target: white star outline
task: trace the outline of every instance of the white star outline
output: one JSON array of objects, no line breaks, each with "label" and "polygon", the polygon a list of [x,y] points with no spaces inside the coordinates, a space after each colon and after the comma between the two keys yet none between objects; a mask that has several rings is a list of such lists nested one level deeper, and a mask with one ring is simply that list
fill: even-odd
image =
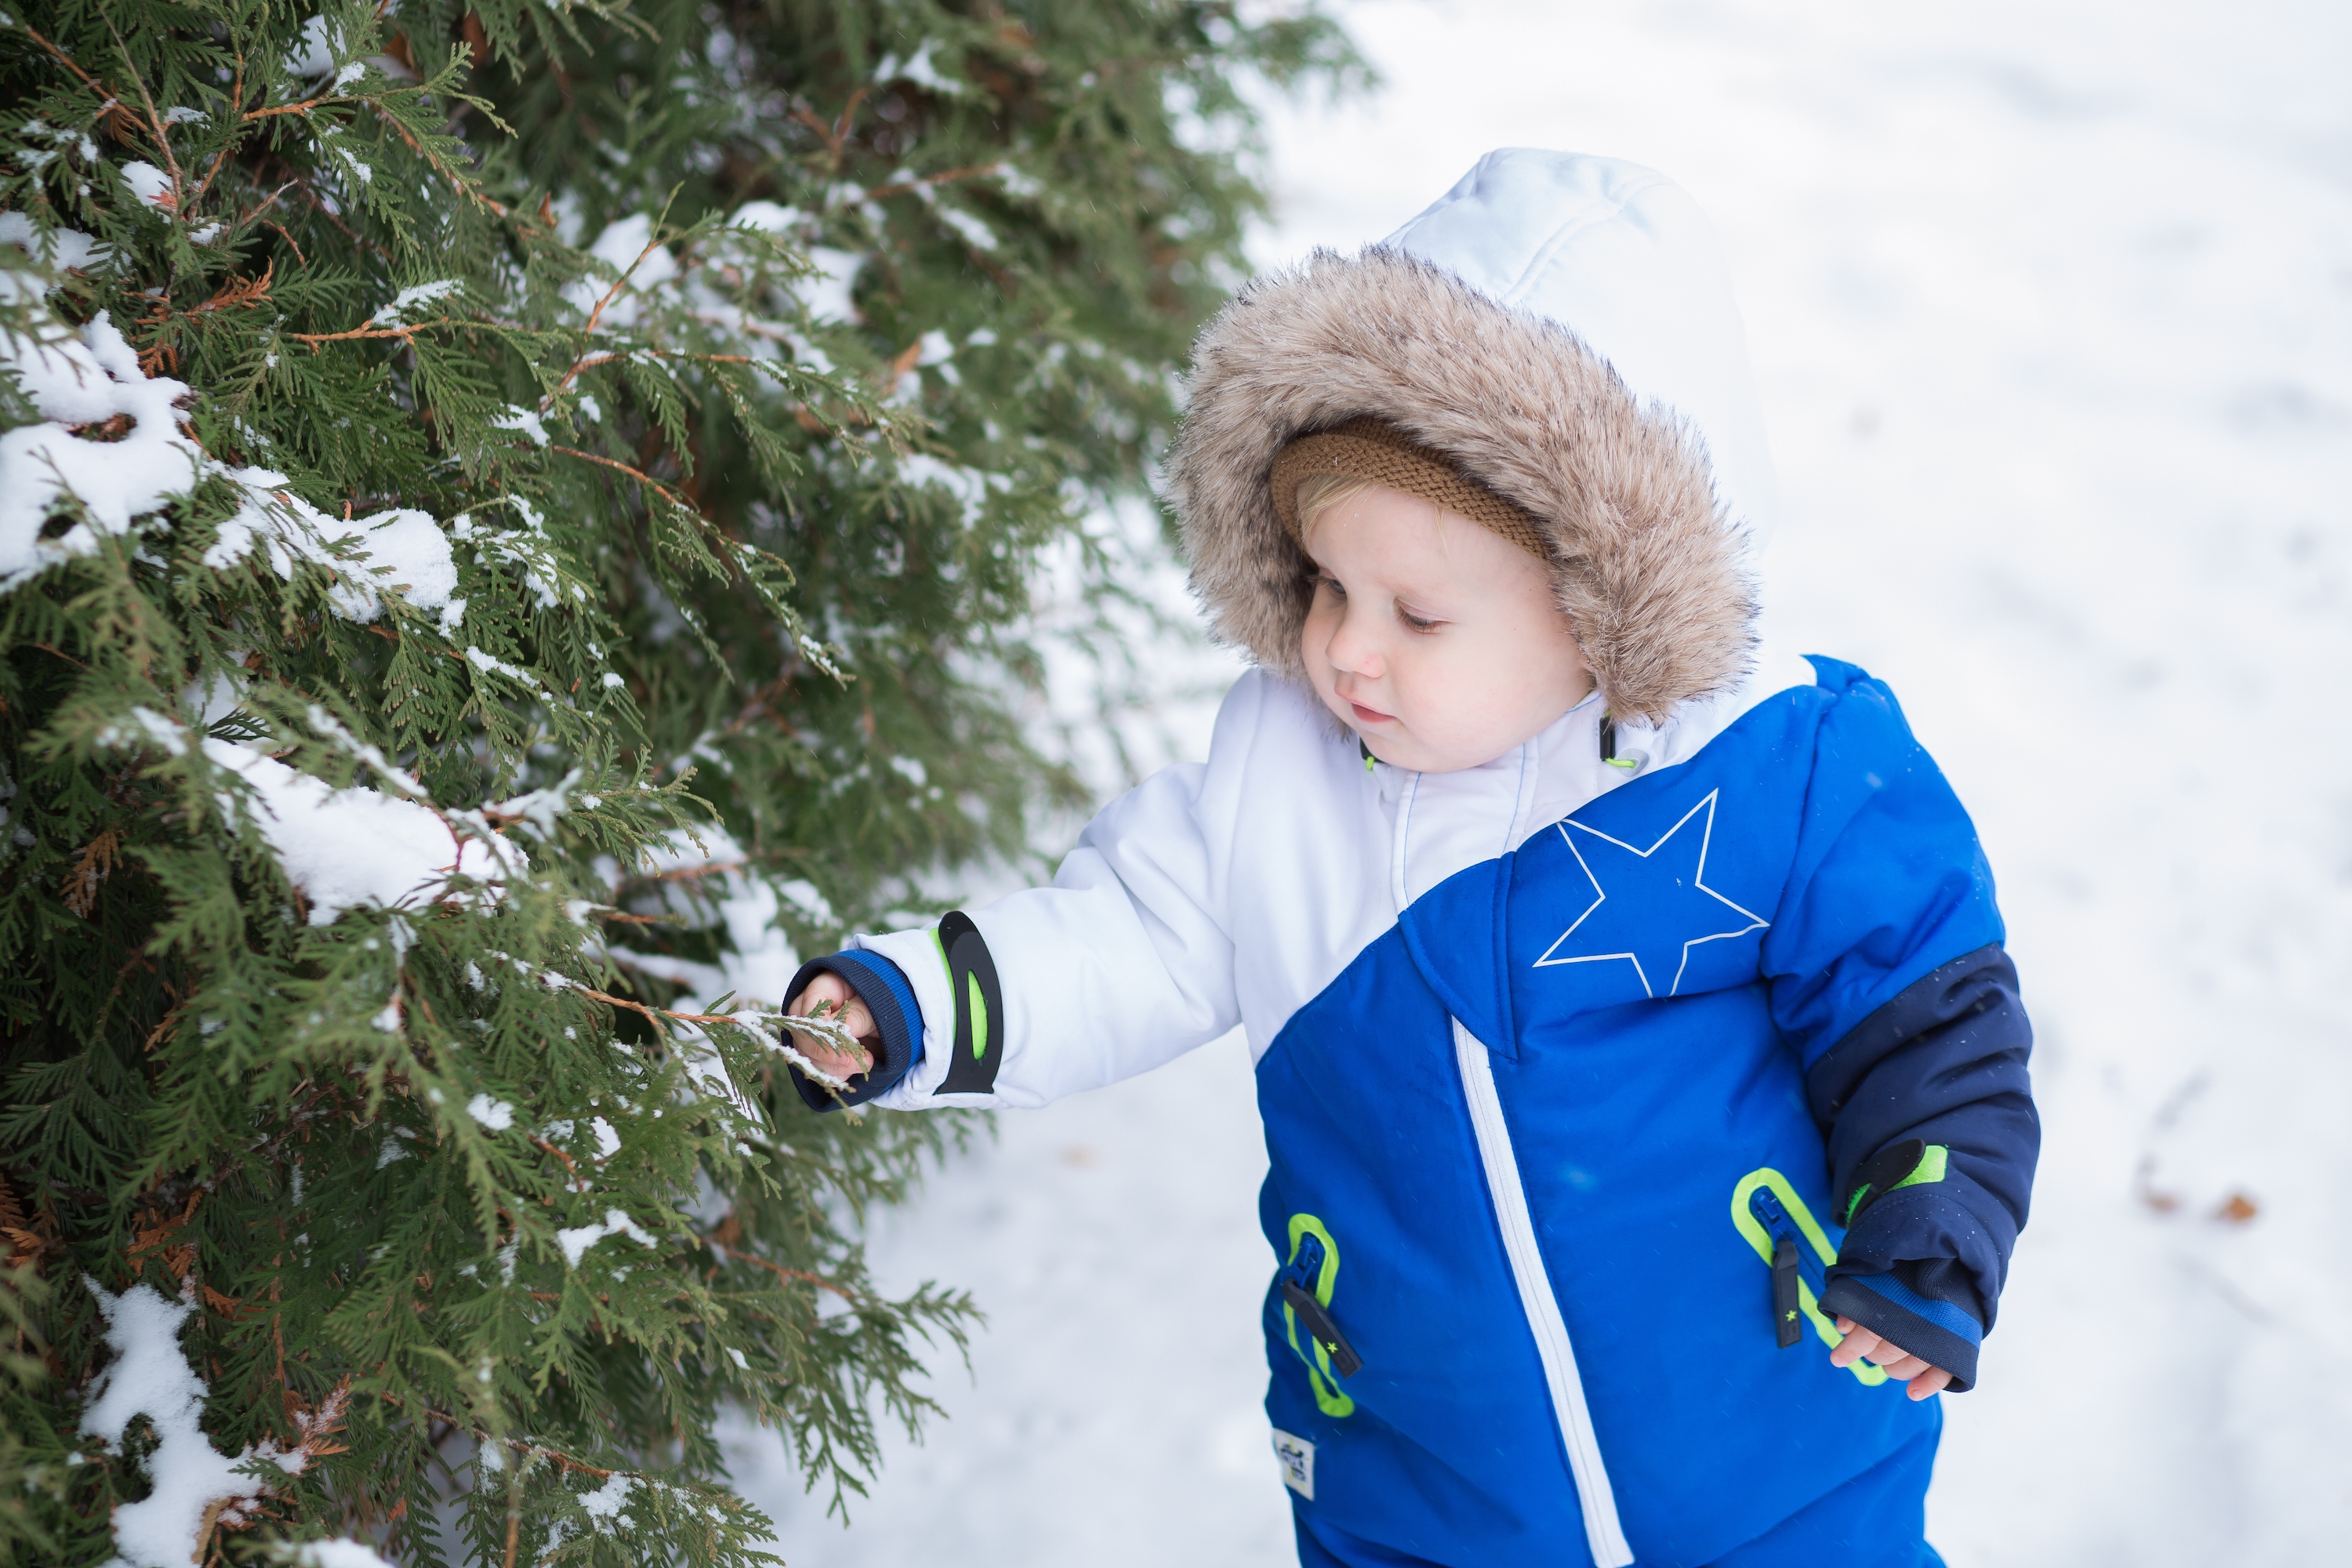
[{"label": "white star outline", "polygon": [[1623,960],[1632,963],[1648,995],[1654,999],[1658,995],[1633,952],[1582,955],[1556,959],[1551,956],[1607,900],[1608,895],[1567,830],[1571,826],[1645,859],[1674,839],[1695,816],[1706,813],[1701,849],[1693,886],[1750,922],[1738,929],[1695,937],[1683,943],[1683,957],[1666,995],[1675,996],[1688,963],[1690,949],[1702,943],[1744,936],[1770,923],[1704,883],[1718,790],[1711,791],[1645,850],[1579,823],[1563,821],[1554,825],[1594,889],[1596,897],[1591,904],[1535,963],[1534,967]]}]

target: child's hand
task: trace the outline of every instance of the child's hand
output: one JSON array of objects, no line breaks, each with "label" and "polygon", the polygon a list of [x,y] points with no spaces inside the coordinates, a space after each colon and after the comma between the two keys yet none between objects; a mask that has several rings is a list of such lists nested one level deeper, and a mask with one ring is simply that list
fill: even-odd
[{"label": "child's hand", "polygon": [[835,1025],[856,1041],[860,1048],[843,1049],[836,1034],[793,1027],[796,1047],[820,1071],[841,1081],[872,1069],[878,1032],[870,1012],[845,980],[832,973],[821,973],[787,1005],[786,1012],[795,1017],[821,1017]]},{"label": "child's hand", "polygon": [[1865,1357],[1895,1378],[1907,1380],[1907,1397],[1916,1402],[1941,1391],[1950,1383],[1952,1373],[1930,1364],[1841,1315],[1835,1321],[1844,1340],[1830,1352],[1832,1365],[1843,1369]]}]

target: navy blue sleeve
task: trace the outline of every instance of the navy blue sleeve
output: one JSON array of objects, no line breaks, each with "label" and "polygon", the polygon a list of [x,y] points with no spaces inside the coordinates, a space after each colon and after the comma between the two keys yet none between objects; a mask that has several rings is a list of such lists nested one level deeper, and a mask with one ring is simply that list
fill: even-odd
[{"label": "navy blue sleeve", "polygon": [[1905,989],[1824,1054],[1807,1075],[1813,1114],[1827,1131],[1837,1218],[1847,1229],[1821,1301],[1823,1311],[1846,1317],[1951,1373],[1956,1392],[1974,1386],[1981,1336],[1992,1326],[2011,1251],[2027,1215],[2041,1134],[2027,1069],[2032,1038],[2011,961],[1997,943],[1952,960]]},{"label": "navy blue sleeve", "polygon": [[1955,1392],[1974,1386],[1981,1336],[1991,1326],[2010,1254],[2023,1222],[2040,1138],[2026,1071],[2031,1037],[2007,954],[1990,872],[1967,814],[1884,685],[1849,665],[1816,658],[1822,687],[1835,697],[1819,729],[1796,865],[1764,952],[1774,1019],[1803,1062],[1811,1106],[1828,1143],[1834,1222],[1846,1230],[1820,1302],[1823,1311],[1846,1317],[1952,1373]]},{"label": "navy blue sleeve", "polygon": [[797,1068],[788,1068],[803,1102],[819,1112],[866,1103],[895,1088],[923,1058],[923,1020],[911,987],[897,965],[878,953],[866,951],[844,951],[803,963],[787,988],[786,997],[796,997],[819,973],[831,973],[846,981],[875,1018],[880,1042],[872,1071],[851,1078],[849,1088],[836,1092],[812,1080]]}]

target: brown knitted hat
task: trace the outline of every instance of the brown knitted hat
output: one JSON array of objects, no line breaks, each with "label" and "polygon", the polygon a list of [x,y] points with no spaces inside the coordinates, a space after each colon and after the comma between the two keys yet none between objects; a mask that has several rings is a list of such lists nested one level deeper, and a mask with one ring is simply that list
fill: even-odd
[{"label": "brown knitted hat", "polygon": [[1384,420],[1360,416],[1290,441],[1276,457],[1268,479],[1278,519],[1293,540],[1302,542],[1297,493],[1301,483],[1313,476],[1334,474],[1370,480],[1426,500],[1490,530],[1549,563],[1550,553],[1536,516],[1465,476],[1444,455],[1416,443]]}]

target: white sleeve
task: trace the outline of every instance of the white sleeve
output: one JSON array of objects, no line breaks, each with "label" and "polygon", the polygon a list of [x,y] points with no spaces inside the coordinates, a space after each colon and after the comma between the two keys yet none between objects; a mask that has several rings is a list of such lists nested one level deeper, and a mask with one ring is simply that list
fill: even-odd
[{"label": "white sleeve", "polygon": [[1108,805],[1090,822],[1048,888],[1022,891],[968,912],[989,948],[1004,1001],[1004,1047],[992,1093],[939,1095],[954,1035],[954,1008],[946,963],[930,928],[855,939],[852,945],[889,958],[905,974],[922,1012],[924,1058],[898,1085],[872,1102],[897,1110],[967,1105],[1029,1108],[1145,1072],[1224,1034],[1240,1021],[1226,895],[1240,778],[1262,705],[1264,677],[1252,673],[1238,683],[1221,709],[1208,763],[1171,766]]}]

